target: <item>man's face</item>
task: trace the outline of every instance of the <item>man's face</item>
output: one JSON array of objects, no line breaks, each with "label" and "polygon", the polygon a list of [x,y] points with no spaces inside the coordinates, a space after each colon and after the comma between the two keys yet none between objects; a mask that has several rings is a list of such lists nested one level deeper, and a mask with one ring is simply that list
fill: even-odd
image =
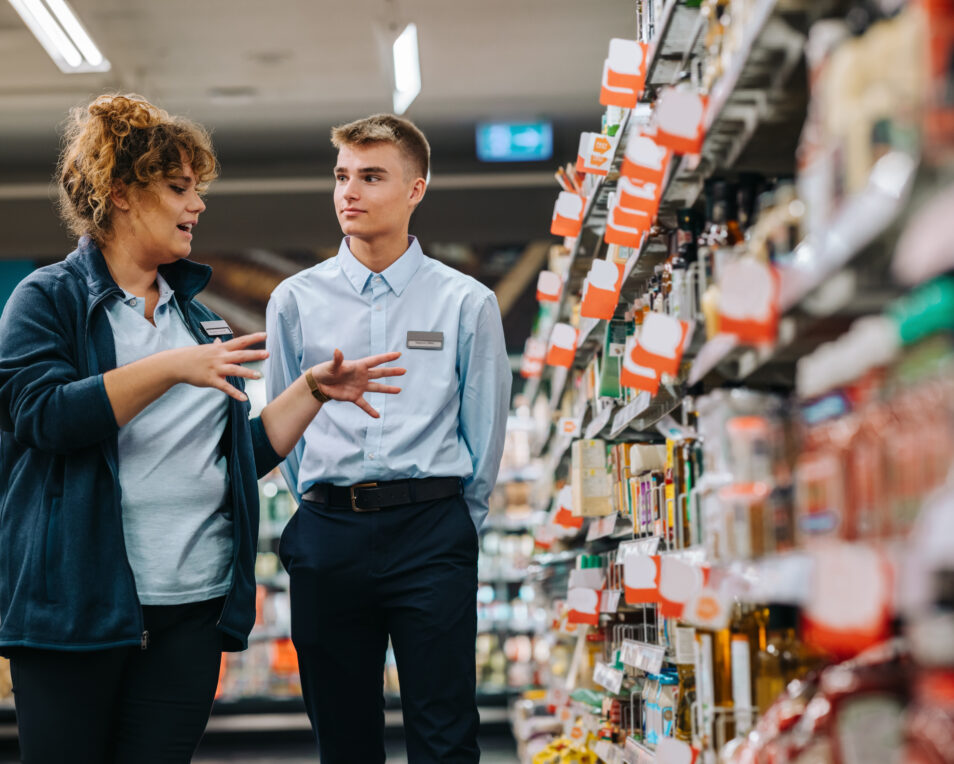
[{"label": "man's face", "polygon": [[334,202],[339,223],[345,235],[368,240],[406,233],[410,216],[423,195],[425,186],[423,179],[415,178],[398,147],[389,143],[377,143],[361,146],[344,145],[339,150],[335,173]]}]

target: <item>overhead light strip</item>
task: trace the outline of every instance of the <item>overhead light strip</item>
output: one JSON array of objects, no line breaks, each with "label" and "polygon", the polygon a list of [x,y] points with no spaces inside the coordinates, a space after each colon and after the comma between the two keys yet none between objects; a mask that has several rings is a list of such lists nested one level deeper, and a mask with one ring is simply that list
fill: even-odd
[{"label": "overhead light strip", "polygon": [[65,73],[99,72],[108,71],[111,67],[81,23],[76,15],[65,0],[46,0],[46,5],[40,0],[8,0],[61,71]]},{"label": "overhead light strip", "polygon": [[418,38],[416,24],[410,22],[393,43],[394,90],[393,95],[393,107],[395,114],[399,115],[405,112],[421,91],[421,76],[418,46]]}]

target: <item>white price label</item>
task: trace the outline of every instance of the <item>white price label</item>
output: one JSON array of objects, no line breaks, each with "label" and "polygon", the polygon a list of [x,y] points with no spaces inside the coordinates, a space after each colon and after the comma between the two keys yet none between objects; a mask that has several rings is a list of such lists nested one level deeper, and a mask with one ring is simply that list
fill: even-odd
[{"label": "white price label", "polygon": [[631,640],[624,640],[621,650],[621,660],[628,665],[648,673],[657,674],[661,671],[665,656],[665,647]]},{"label": "white price label", "polygon": [[592,520],[587,532],[586,541],[592,541],[612,535],[615,530],[618,514],[614,511],[612,514]]},{"label": "white price label", "polygon": [[587,440],[596,438],[607,424],[612,416],[614,408],[613,405],[606,405],[594,419],[590,422],[585,431],[585,437]]},{"label": "white price label", "polygon": [[635,399],[621,409],[619,411],[614,418],[612,428],[614,432],[622,429],[633,419],[649,407],[652,397],[648,392],[642,392],[637,395]]},{"label": "white price label", "polygon": [[601,612],[606,613],[616,613],[618,610],[619,604],[622,594],[622,592],[618,590],[606,590],[601,597]]},{"label": "white price label", "polygon": [[594,668],[593,675],[593,681],[614,694],[619,694],[624,677],[624,673],[601,662],[597,662]]},{"label": "white price label", "polygon": [[568,589],[573,589],[579,587],[596,590],[602,589],[605,584],[605,574],[603,568],[588,568],[584,569],[575,569],[571,570],[568,584]]}]

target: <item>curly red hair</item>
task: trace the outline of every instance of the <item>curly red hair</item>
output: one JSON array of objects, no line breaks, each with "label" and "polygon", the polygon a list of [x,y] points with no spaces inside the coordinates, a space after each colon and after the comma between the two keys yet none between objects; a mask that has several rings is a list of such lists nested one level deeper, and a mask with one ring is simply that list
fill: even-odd
[{"label": "curly red hair", "polygon": [[208,132],[201,126],[187,119],[170,115],[137,94],[123,95],[102,95],[87,106],[72,109],[64,137],[64,147],[58,164],[59,198],[58,206],[61,217],[75,236],[89,235],[100,245],[111,233],[113,208],[111,192],[116,181],[148,191],[155,182],[181,174],[184,161],[191,165],[199,190],[204,190],[218,174],[218,167]]}]

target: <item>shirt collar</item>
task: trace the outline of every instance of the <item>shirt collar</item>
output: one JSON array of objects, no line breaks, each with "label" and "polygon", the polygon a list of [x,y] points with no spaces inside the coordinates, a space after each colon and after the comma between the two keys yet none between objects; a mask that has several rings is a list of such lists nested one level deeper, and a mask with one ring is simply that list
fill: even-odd
[{"label": "shirt collar", "polygon": [[[380,274],[388,286],[394,291],[396,295],[400,296],[422,263],[424,255],[419,243],[415,236],[408,236],[408,249],[390,266]],[[339,248],[338,257],[340,267],[352,285],[359,294],[363,292],[373,274],[371,270],[358,261],[349,248],[349,237],[344,237]]]},{"label": "shirt collar", "polygon": [[[161,274],[157,273],[156,279],[156,283],[159,293],[156,309],[170,301],[174,295],[174,291]],[[119,287],[123,294],[122,301],[128,304],[132,304],[137,307],[145,304],[145,300],[121,287]],[[137,303],[131,303],[134,299]]]}]

